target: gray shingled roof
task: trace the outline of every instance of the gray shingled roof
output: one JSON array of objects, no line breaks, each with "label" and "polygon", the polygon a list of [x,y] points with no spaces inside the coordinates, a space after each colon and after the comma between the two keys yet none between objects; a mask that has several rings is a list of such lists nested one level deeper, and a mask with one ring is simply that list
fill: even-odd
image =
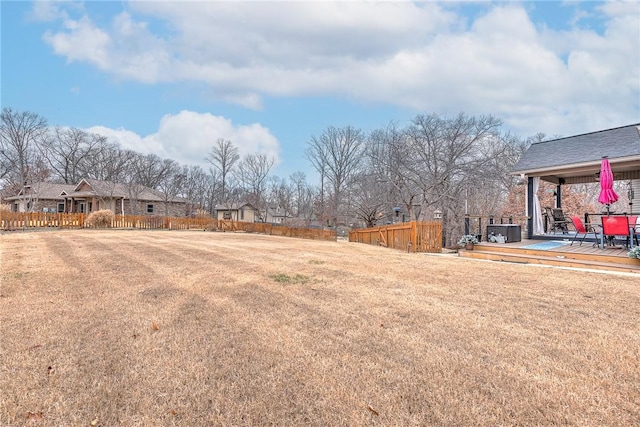
[{"label": "gray shingled roof", "polygon": [[[69,193],[74,191],[75,185],[69,184],[63,184],[44,182],[38,182],[26,187],[26,194],[32,194],[34,198],[53,200],[64,200],[64,197],[60,195],[64,192]],[[8,201],[22,199],[25,192],[25,188],[23,188],[18,195],[4,198]]]},{"label": "gray shingled roof", "polygon": [[[106,181],[102,181],[94,179],[84,179],[74,188],[79,188],[83,180],[91,186],[93,191],[75,191],[68,195],[72,197],[88,197],[95,196],[104,197],[129,198],[129,190],[126,184],[116,183]],[[149,201],[162,201],[162,193],[148,187],[140,186],[136,195],[138,200]]]},{"label": "gray shingled roof", "polygon": [[536,170],[601,161],[602,157],[607,156],[612,163],[618,158],[640,157],[640,123],[621,127],[536,143],[532,144],[512,170],[513,173],[523,173]]},{"label": "gray shingled roof", "polygon": [[221,211],[228,210],[238,210],[243,207],[247,206],[252,209],[256,209],[254,206],[249,203],[244,202],[241,202],[237,203],[233,203],[216,205],[213,209]]}]

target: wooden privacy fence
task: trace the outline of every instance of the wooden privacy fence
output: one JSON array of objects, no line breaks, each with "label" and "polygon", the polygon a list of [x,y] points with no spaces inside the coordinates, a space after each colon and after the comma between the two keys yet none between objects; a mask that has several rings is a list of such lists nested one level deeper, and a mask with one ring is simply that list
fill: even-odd
[{"label": "wooden privacy fence", "polygon": [[420,252],[439,253],[442,249],[442,223],[439,221],[429,221],[417,222],[412,222],[389,225],[363,229],[358,229],[354,230],[349,233],[349,241],[354,242],[385,246],[391,248],[403,250],[410,252]]},{"label": "wooden privacy fence", "polygon": [[[224,231],[236,231],[321,240],[336,240],[337,236],[336,231],[310,228],[297,228],[272,224],[243,222],[228,220],[219,220],[203,217],[186,217],[180,218],[176,217],[116,215],[112,222],[112,228],[135,229],[153,229],[186,230],[198,229]],[[63,228],[91,228],[86,222],[87,215],[79,213],[54,213],[32,212],[27,213],[0,211],[0,230],[13,230],[50,227]]]},{"label": "wooden privacy fence", "polygon": [[41,228],[45,227],[68,228],[83,228],[85,221],[85,215],[81,213],[55,213],[33,212],[26,213],[22,212],[16,212],[0,211],[0,229],[5,230],[13,230],[27,228]]},{"label": "wooden privacy fence", "polygon": [[[249,232],[280,236],[302,238],[320,240],[330,240],[335,241],[337,238],[337,234],[335,230],[329,230],[309,228],[299,228],[263,223],[236,222],[232,225],[238,230]],[[222,223],[224,221],[218,221]]]}]

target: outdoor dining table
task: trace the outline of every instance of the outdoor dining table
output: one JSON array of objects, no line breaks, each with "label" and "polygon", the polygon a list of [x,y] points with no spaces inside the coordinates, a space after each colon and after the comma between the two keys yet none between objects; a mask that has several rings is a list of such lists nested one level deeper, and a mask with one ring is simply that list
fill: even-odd
[{"label": "outdoor dining table", "polygon": [[[625,216],[629,219],[633,216],[636,217],[639,215],[631,215],[626,213],[622,213],[616,214],[615,212],[611,212],[607,213],[606,212],[602,213],[584,213],[585,224],[594,227],[599,227],[600,233],[600,238],[598,243],[600,248],[604,250],[605,248],[605,237],[603,231],[602,221],[602,217],[611,216]],[[629,229],[628,233],[629,243],[629,248],[633,248],[634,235],[636,232],[636,222],[632,223],[629,221]],[[614,242],[615,236],[607,236],[607,246],[614,246]],[[591,222],[590,217],[600,217],[600,223],[595,223]]]}]

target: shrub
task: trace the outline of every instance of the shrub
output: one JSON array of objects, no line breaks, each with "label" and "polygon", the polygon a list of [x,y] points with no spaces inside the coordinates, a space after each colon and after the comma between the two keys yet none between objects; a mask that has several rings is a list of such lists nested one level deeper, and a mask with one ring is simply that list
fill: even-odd
[{"label": "shrub", "polygon": [[475,235],[463,235],[458,242],[459,246],[464,246],[469,243],[476,244],[480,243],[479,242],[479,241]]},{"label": "shrub", "polygon": [[640,259],[640,247],[638,246],[637,246],[633,248],[628,252],[628,257],[631,258],[636,259]]},{"label": "shrub", "polygon": [[90,214],[87,218],[87,223],[90,227],[95,228],[110,228],[112,224],[114,217],[114,213],[110,210],[100,210]]}]

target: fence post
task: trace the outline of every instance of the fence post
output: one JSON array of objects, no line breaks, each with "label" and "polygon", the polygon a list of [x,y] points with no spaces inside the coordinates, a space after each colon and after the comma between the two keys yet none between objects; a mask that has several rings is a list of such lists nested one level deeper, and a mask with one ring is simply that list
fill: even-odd
[{"label": "fence post", "polygon": [[415,253],[417,252],[417,235],[418,235],[417,231],[418,225],[417,221],[413,221],[412,224],[412,236],[411,240],[412,246],[412,252]]}]

